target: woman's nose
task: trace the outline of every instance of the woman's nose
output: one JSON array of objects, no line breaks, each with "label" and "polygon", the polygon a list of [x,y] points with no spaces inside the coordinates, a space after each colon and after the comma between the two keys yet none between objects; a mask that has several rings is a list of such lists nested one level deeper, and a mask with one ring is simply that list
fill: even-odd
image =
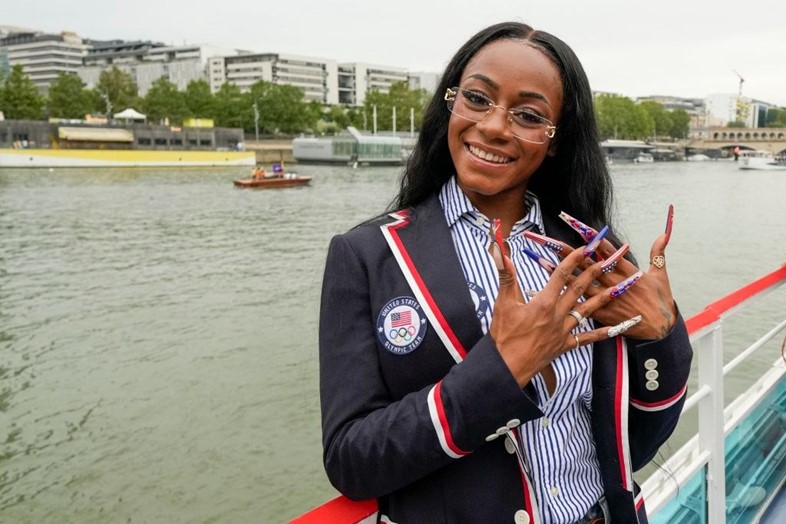
[{"label": "woman's nose", "polygon": [[476,124],[484,134],[491,136],[498,136],[505,135],[510,133],[509,122],[509,115],[508,110],[501,106],[497,105],[491,105],[484,119],[480,121]]}]

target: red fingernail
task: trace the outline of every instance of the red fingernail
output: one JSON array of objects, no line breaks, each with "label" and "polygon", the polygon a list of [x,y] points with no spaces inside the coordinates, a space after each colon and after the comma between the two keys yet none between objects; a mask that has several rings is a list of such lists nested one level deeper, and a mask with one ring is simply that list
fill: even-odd
[{"label": "red fingernail", "polygon": [[497,244],[499,248],[504,255],[509,256],[502,237],[501,226],[501,219],[492,219],[492,233],[494,240]]},{"label": "red fingernail", "polygon": [[671,203],[669,206],[666,226],[665,230],[666,238],[666,245],[668,245],[672,231],[673,221],[673,206]]}]

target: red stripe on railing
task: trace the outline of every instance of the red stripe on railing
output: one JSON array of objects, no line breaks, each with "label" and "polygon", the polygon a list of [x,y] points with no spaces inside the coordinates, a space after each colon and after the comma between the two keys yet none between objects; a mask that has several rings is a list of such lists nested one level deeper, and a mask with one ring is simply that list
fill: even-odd
[{"label": "red stripe on railing", "polygon": [[[786,279],[786,264],[780,268],[754,281],[710,304],[704,310],[686,320],[688,332],[692,334],[720,319],[720,316],[734,307]],[[358,502],[340,496],[328,502],[291,521],[291,524],[321,524],[325,523],[346,524],[357,523],[377,511],[377,501],[372,499]]]},{"label": "red stripe on railing", "polygon": [[688,332],[691,334],[707,326],[720,319],[723,314],[745,301],[786,279],[786,264],[780,268],[754,281],[710,304],[703,310],[686,321]]},{"label": "red stripe on railing", "polygon": [[291,524],[345,524],[356,523],[367,517],[377,511],[377,502],[375,499],[363,501],[352,501],[342,496],[340,496],[328,502],[291,521]]}]

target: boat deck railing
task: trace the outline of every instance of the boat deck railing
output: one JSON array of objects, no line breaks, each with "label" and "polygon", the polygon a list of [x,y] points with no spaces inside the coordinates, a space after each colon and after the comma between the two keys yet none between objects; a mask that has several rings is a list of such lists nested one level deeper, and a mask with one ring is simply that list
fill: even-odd
[{"label": "boat deck railing", "polygon": [[[764,335],[723,365],[723,321],[782,285],[786,282],[786,264],[780,268],[715,301],[687,321],[698,371],[696,389],[685,402],[683,414],[697,410],[698,432],[643,483],[642,487],[651,523],[705,523],[722,524],[727,522],[726,466],[747,466],[751,477],[765,480],[770,492],[783,490],[785,471],[774,477],[767,469],[767,462],[774,457],[786,463],[786,382],[786,363],[779,358],[771,368],[761,376],[746,394],[738,396],[727,408],[724,404],[724,378],[786,328],[786,319],[779,322]],[[373,521],[377,508],[376,500],[354,501],[340,496],[291,521],[297,524],[314,524],[328,522],[339,524],[355,524]],[[736,492],[734,504],[729,504],[730,515],[729,522],[750,522],[761,516],[767,500],[743,500]],[[751,455],[750,441],[769,440],[766,449],[756,446],[761,455]],[[783,410],[774,412],[764,401],[769,399],[771,404]]]},{"label": "boat deck railing", "polygon": [[[734,399],[728,406],[724,405],[724,385],[726,377],[786,328],[786,320],[778,321],[775,326],[724,365],[723,321],[786,282],[785,265],[711,304],[687,321],[698,369],[696,391],[687,398],[682,415],[697,409],[698,433],[671,457],[664,466],[648,478],[642,486],[651,522],[705,522],[722,524],[728,521],[747,522],[751,514],[767,506],[761,492],[746,495],[733,489],[740,480],[735,474],[727,502],[727,473],[742,468],[745,463],[749,479],[763,479],[770,459],[779,456],[786,443],[783,430],[786,417],[763,404],[767,399],[773,407],[786,404],[785,384],[782,379],[786,373],[786,363],[780,358],[743,394]],[[782,475],[773,481],[779,490],[782,484]],[[769,440],[765,449],[759,446],[765,438]],[[763,489],[750,483],[746,488]],[[689,512],[693,518],[683,518]]]}]

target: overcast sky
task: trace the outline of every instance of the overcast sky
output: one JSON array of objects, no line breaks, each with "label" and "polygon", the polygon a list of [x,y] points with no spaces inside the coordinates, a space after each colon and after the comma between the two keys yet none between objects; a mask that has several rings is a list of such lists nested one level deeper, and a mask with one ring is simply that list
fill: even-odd
[{"label": "overcast sky", "polygon": [[585,67],[593,89],[618,93],[626,96],[667,95],[693,97],[738,92],[739,80],[735,70],[744,77],[743,95],[786,107],[786,3],[781,0],[751,0],[729,4],[721,0],[663,0],[647,2],[632,0],[585,0],[569,2],[550,0],[386,0],[187,0],[70,0],[4,1],[0,24],[26,27],[51,32],[71,30],[88,39],[141,39],[175,43],[206,44],[224,48],[295,54],[353,62],[364,62],[401,67],[414,71],[441,71],[457,48],[470,36],[486,25],[505,20],[522,21],[560,37],[574,49]]}]

